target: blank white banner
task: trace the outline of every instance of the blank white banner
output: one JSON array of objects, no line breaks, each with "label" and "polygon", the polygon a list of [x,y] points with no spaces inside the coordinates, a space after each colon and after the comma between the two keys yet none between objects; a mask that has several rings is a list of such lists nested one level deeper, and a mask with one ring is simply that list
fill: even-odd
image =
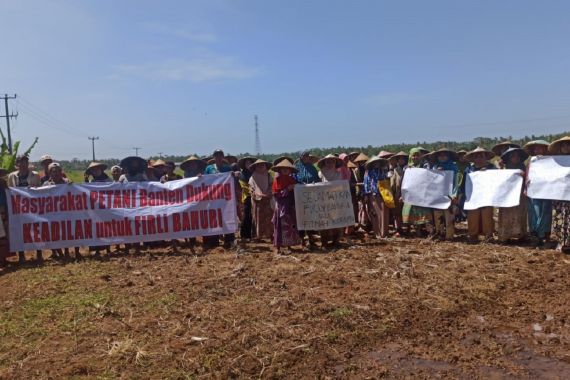
[{"label": "blank white banner", "polygon": [[449,208],[451,201],[450,196],[452,192],[453,188],[454,173],[451,171],[431,170],[419,168],[407,168],[402,183],[402,197],[404,202],[412,205],[438,209],[445,209]]},{"label": "blank white banner", "polygon": [[518,206],[520,201],[523,179],[521,170],[509,169],[503,170],[486,170],[467,174],[465,193],[466,199],[464,207],[465,210],[472,210],[487,206],[498,207],[511,207]]},{"label": "blank white banner", "polygon": [[540,199],[561,200],[570,201],[570,156],[543,156],[541,157],[533,157],[530,162],[528,177],[527,195],[531,198],[536,199]]}]

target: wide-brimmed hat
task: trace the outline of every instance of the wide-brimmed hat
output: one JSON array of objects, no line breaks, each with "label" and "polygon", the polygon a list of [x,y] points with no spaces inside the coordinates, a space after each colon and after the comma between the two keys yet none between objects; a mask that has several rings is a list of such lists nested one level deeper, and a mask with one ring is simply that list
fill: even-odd
[{"label": "wide-brimmed hat", "polygon": [[394,153],[388,151],[384,151],[384,150],[379,153],[378,152],[378,157],[386,159],[392,158],[390,157],[394,156]]},{"label": "wide-brimmed hat", "polygon": [[355,151],[353,152],[348,153],[349,160],[354,162],[354,160],[362,153],[360,152]]},{"label": "wide-brimmed hat", "polygon": [[187,170],[187,169],[191,162],[196,162],[199,168],[202,169],[206,166],[206,162],[202,160],[195,156],[190,156],[180,164],[180,169],[184,170],[183,171]]},{"label": "wide-brimmed hat", "polygon": [[160,159],[159,159],[155,161],[150,163],[150,165],[152,168],[156,168],[165,167],[167,166],[167,164],[164,160]]},{"label": "wide-brimmed hat", "polygon": [[508,162],[510,158],[510,157],[514,152],[518,152],[522,163],[523,162],[529,157],[529,156],[527,152],[522,148],[518,148],[512,147],[506,150],[501,156],[501,160],[504,162]]},{"label": "wide-brimmed hat", "polygon": [[138,162],[140,168],[144,170],[147,166],[147,161],[144,159],[140,157],[136,156],[130,156],[125,158],[120,162],[119,166],[128,171],[128,170],[131,166],[132,168],[133,162]]},{"label": "wide-brimmed hat", "polygon": [[426,155],[430,153],[430,150],[427,149],[422,147],[418,147],[415,149],[419,150],[421,155]]},{"label": "wide-brimmed hat", "polygon": [[491,150],[495,155],[500,156],[503,148],[512,148],[510,147],[520,148],[520,145],[517,144],[510,141],[503,141],[493,146]]},{"label": "wide-brimmed hat", "polygon": [[88,167],[85,171],[85,174],[91,174],[91,170],[95,168],[101,168],[102,171],[106,170],[108,166],[106,164],[97,162],[91,162]]},{"label": "wide-brimmed hat", "polygon": [[523,147],[523,148],[529,155],[531,154],[534,147],[539,146],[544,146],[548,148],[548,147],[550,144],[548,141],[544,140],[534,140],[526,143]]},{"label": "wide-brimmed hat", "polygon": [[337,168],[343,165],[343,160],[336,156],[331,154],[328,154],[328,155],[322,158],[317,162],[317,166],[320,168],[322,168],[327,160],[333,160],[335,161],[335,165]]},{"label": "wide-brimmed hat", "polygon": [[[294,164],[294,160],[291,157],[287,156],[280,156],[273,161],[273,165],[274,167],[284,160],[286,160],[290,162],[292,164]],[[310,152],[309,155],[310,157]]]},{"label": "wide-brimmed hat", "polygon": [[351,161],[350,160],[347,164],[347,168],[351,169],[355,169],[359,167]]},{"label": "wide-brimmed hat", "polygon": [[461,149],[456,152],[458,156],[459,157],[463,156],[468,153],[467,152],[467,151],[463,149]]},{"label": "wide-brimmed hat", "polygon": [[271,163],[267,161],[261,159],[257,159],[256,161],[249,165],[248,169],[253,172],[258,165],[265,165],[269,171],[270,167],[271,169]]},{"label": "wide-brimmed hat", "polygon": [[560,154],[560,146],[565,142],[570,142],[570,136],[566,136],[553,142],[548,146],[548,153],[551,154]]},{"label": "wide-brimmed hat", "polygon": [[368,160],[365,165],[367,169],[374,163],[379,162],[383,163],[387,163],[388,160],[384,158],[381,158],[377,156],[374,156]]},{"label": "wide-brimmed hat", "polygon": [[448,156],[450,161],[456,161],[458,158],[458,154],[454,151],[445,147],[442,147],[430,153],[430,156],[435,160],[437,159],[437,155],[441,153],[446,153]]},{"label": "wide-brimmed hat", "polygon": [[287,159],[283,159],[278,163],[274,165],[273,165],[271,169],[274,171],[279,171],[279,169],[283,169],[286,168],[292,170],[293,172],[297,172],[298,171],[296,167],[294,166],[292,162],[291,162]]},{"label": "wide-brimmed hat", "polygon": [[[244,157],[243,157],[238,160],[238,164],[241,170],[245,168],[245,162],[249,160],[253,162],[254,162],[258,159],[255,157],[250,156],[246,156]],[[248,167],[249,169],[249,166]]]},{"label": "wide-brimmed hat", "polygon": [[478,147],[472,151],[468,152],[464,157],[465,160],[472,162],[472,159],[473,155],[480,153],[484,153],[486,157],[487,161],[488,160],[492,159],[495,155],[493,152],[488,150],[481,147]]},{"label": "wide-brimmed hat", "polygon": [[53,162],[53,159],[51,155],[45,155],[41,156],[39,161],[40,165],[44,165],[42,164],[47,161]]},{"label": "wide-brimmed hat", "polygon": [[366,162],[369,160],[369,157],[363,153],[359,153],[359,155],[353,160],[351,160],[355,163]]},{"label": "wide-brimmed hat", "polygon": [[409,154],[403,151],[401,151],[395,154],[390,158],[395,159],[397,159],[401,157],[407,159],[409,159]]}]

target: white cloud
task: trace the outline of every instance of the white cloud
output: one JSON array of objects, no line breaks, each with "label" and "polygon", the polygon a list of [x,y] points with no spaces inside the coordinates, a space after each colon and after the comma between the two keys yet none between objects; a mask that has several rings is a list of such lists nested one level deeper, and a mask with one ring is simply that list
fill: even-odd
[{"label": "white cloud", "polygon": [[149,31],[170,36],[172,36],[188,40],[199,43],[210,43],[215,42],[218,40],[216,35],[212,33],[194,31],[182,26],[175,26],[167,25],[159,23],[148,23],[144,25]]},{"label": "white cloud", "polygon": [[238,80],[250,78],[258,74],[259,70],[256,68],[247,67],[236,63],[234,59],[227,57],[200,57],[202,58],[182,59],[171,59],[158,62],[142,64],[124,65],[120,65],[116,67],[116,71],[111,75],[111,79],[123,79],[130,76],[135,76],[153,80],[164,81],[180,81],[203,82],[223,80]]}]

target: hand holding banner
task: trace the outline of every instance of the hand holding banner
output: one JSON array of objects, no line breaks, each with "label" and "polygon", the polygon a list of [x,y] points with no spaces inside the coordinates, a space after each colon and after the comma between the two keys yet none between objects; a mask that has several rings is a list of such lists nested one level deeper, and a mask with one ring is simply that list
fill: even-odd
[{"label": "hand holding banner", "polygon": [[453,187],[454,176],[452,171],[431,170],[420,168],[408,168],[404,173],[402,184],[402,197],[404,202],[412,205],[438,209],[447,209],[451,205],[451,201],[450,197],[452,193]]},{"label": "hand holding banner", "polygon": [[542,156],[540,157],[532,157],[529,166],[527,194],[529,198],[538,199],[563,200],[570,201],[570,156]]},{"label": "hand holding banner", "polygon": [[294,191],[297,226],[298,230],[321,230],[353,226],[355,223],[354,212],[350,190],[349,182],[344,180],[319,183],[307,185],[296,185]]},{"label": "hand holding banner", "polygon": [[523,179],[521,170],[507,169],[502,170],[487,170],[469,173],[466,180],[466,184],[465,193],[466,199],[464,207],[465,210],[472,210],[484,207],[511,207],[518,206],[520,201]]}]

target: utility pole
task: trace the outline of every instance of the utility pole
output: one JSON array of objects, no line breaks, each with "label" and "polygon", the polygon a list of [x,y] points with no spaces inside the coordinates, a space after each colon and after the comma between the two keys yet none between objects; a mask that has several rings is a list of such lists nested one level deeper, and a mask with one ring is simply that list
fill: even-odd
[{"label": "utility pole", "polygon": [[261,145],[259,132],[258,121],[258,116],[256,115],[254,115],[255,133],[255,149],[256,155],[260,155],[261,153]]},{"label": "utility pole", "polygon": [[138,151],[142,149],[143,148],[137,147],[133,147],[133,148],[135,151],[135,156],[139,157],[138,156]]},{"label": "utility pole", "polygon": [[10,124],[10,119],[12,118],[16,118],[18,115],[18,113],[14,114],[14,113],[10,114],[9,112],[8,101],[10,99],[16,99],[17,95],[15,93],[13,96],[9,96],[6,94],[1,98],[0,99],[4,99],[5,107],[5,115],[2,116],[6,118],[8,145],[9,153],[12,154],[12,142]]},{"label": "utility pole", "polygon": [[95,140],[97,140],[100,138],[98,137],[88,137],[88,139],[92,141],[92,158],[94,162],[95,160]]}]

